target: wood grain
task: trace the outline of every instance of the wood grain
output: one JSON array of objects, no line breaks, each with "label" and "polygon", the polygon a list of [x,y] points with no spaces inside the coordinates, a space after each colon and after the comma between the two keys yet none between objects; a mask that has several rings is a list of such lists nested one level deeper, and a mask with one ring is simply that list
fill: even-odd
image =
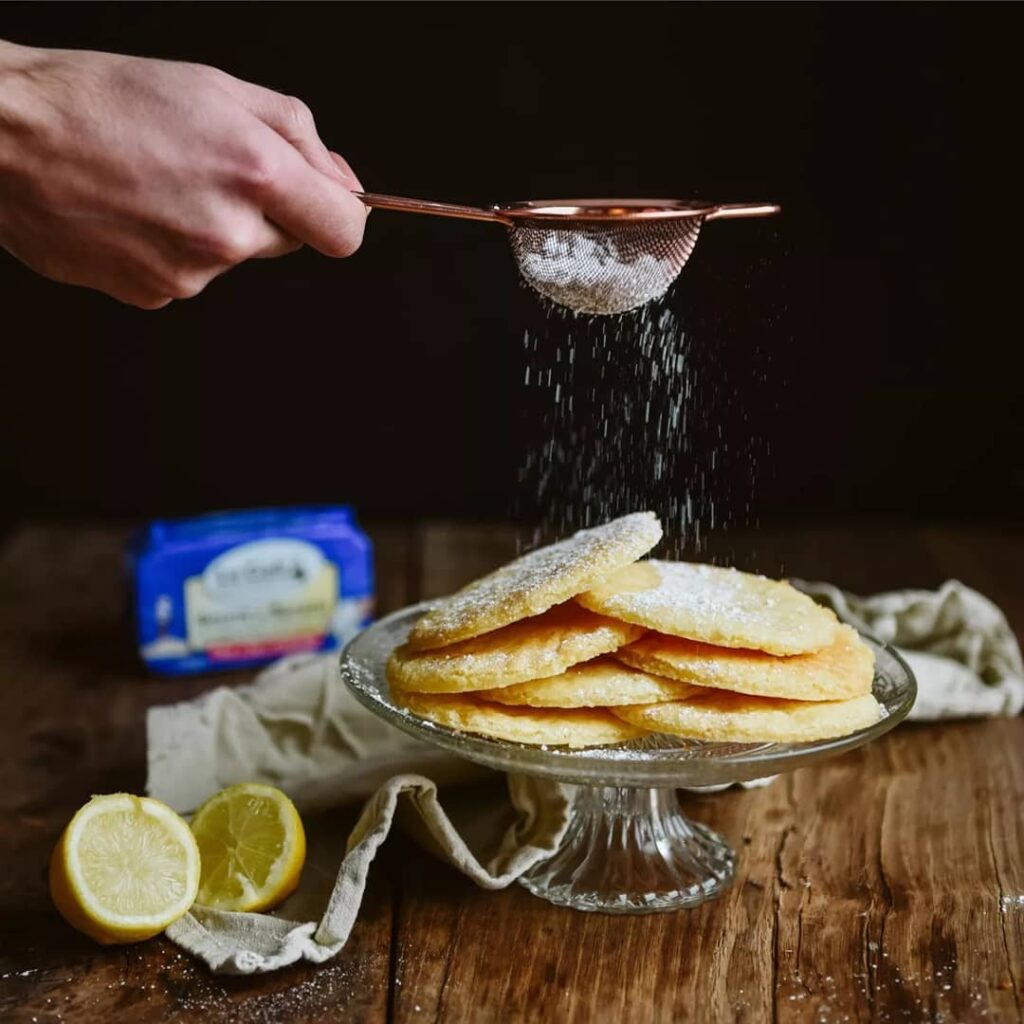
[{"label": "wood grain", "polygon": [[[388,865],[371,875],[364,906],[349,943],[336,960],[319,968],[298,966],[274,975],[249,979],[216,978],[164,939],[114,950],[98,948],[63,924],[49,903],[44,869],[54,841],[73,811],[94,792],[142,791],[145,783],[145,710],[150,705],[188,699],[216,682],[230,685],[249,680],[249,673],[227,674],[204,680],[153,680],[135,663],[124,624],[121,561],[127,533],[117,529],[52,528],[23,530],[10,539],[0,556],[0,656],[5,694],[2,738],[6,753],[0,800],[0,854],[6,870],[0,880],[0,1019],[50,1021],[318,1021],[341,1005],[353,1020],[384,1020],[389,996],[394,895]],[[377,551],[378,603],[383,613],[408,602],[413,531],[403,526],[370,530]],[[357,808],[310,822],[311,832],[334,837],[339,849],[355,819]]]},{"label": "wood grain", "polygon": [[[1016,1021],[1024,1002],[1024,720],[903,726],[879,742],[761,789],[683,799],[687,812],[725,834],[741,854],[736,884],[722,899],[687,913],[622,918],[580,914],[548,906],[517,887],[486,893],[396,836],[375,867],[353,938],[337,959],[319,968],[296,967],[262,978],[216,978],[163,939],[113,950],[99,949],[64,926],[49,905],[43,865],[65,819],[90,793],[143,787],[145,708],[200,693],[209,681],[154,681],[140,672],[124,636],[120,568],[124,531],[66,526],[22,529],[0,551],[0,662],[4,692],[0,736],[5,752],[0,808],[0,1020],[46,1021],[475,1021]],[[968,529],[889,530],[878,528],[771,531],[722,537],[707,554],[763,570],[830,579],[860,592],[906,585],[933,586],[955,575],[1002,604],[1019,633],[1024,627],[1024,537],[1007,531]],[[448,591],[514,554],[514,536],[503,527],[438,524],[375,529],[380,611]],[[357,811],[352,808],[309,821],[310,835],[340,842]],[[219,677],[230,686],[245,676]]]}]

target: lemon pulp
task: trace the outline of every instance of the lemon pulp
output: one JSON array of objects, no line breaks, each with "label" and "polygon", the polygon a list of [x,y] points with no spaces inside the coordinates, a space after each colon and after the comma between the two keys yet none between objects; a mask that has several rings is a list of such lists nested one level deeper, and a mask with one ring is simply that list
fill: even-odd
[{"label": "lemon pulp", "polygon": [[252,911],[268,909],[283,901],[298,886],[305,857],[305,835],[298,812],[285,794],[276,788],[262,784],[244,783],[229,787],[208,800],[194,815],[191,825],[201,853],[202,871],[197,900],[201,905],[235,911]]},{"label": "lemon pulp", "polygon": [[98,941],[108,943],[139,941],[157,934],[187,911],[196,897],[200,876],[199,849],[187,825],[174,811],[159,801],[121,793],[94,797],[75,814],[54,850],[50,867],[50,892],[58,909],[69,923]]}]

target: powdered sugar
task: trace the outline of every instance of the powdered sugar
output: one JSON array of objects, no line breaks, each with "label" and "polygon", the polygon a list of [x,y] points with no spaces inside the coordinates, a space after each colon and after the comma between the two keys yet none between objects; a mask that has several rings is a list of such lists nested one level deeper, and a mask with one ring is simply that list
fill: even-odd
[{"label": "powdered sugar", "polygon": [[569,228],[530,223],[511,229],[510,242],[521,273],[529,285],[548,299],[575,312],[602,315],[618,314],[636,308],[664,295],[692,253],[701,224],[701,217],[670,220],[578,225]]},{"label": "powdered sugar", "polygon": [[546,610],[571,598],[607,575],[631,563],[649,551],[662,538],[661,524],[653,512],[636,512],[589,530],[582,530],[566,540],[532,551],[493,573],[474,582],[440,603],[417,623],[410,636],[410,645],[415,648],[434,648],[481,634]]},{"label": "powdered sugar", "polygon": [[568,232],[548,234],[541,248],[518,253],[520,270],[528,283],[548,299],[577,312],[606,315],[625,311],[664,295],[678,272],[673,261],[659,259],[649,254],[642,254],[630,264],[620,261],[592,236]]},{"label": "powdered sugar", "polygon": [[671,635],[729,647],[751,648],[779,655],[800,654],[822,649],[833,641],[837,624],[834,615],[788,584],[728,568],[654,560],[624,569],[576,599],[592,611],[619,618]]},{"label": "powdered sugar", "polygon": [[[767,744],[706,743],[651,734],[624,745],[587,750],[547,749],[488,739],[442,727],[397,708],[387,688],[384,665],[394,647],[404,641],[411,625],[421,614],[424,606],[417,605],[382,619],[352,642],[342,656],[341,677],[359,702],[400,729],[457,755],[501,771],[520,772],[587,785],[646,786],[708,786],[761,777],[798,767],[820,755],[820,749]],[[887,714],[885,723],[829,746],[832,754],[856,747],[900,721],[913,703],[914,686],[905,664],[884,647],[868,640],[876,658],[874,694]]]}]

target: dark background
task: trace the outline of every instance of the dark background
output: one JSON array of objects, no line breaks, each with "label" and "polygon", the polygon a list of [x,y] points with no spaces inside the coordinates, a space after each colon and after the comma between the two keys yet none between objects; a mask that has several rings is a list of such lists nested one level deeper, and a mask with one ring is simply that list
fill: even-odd
[{"label": "dark background", "polygon": [[[708,382],[704,413],[739,443],[755,433],[762,450],[753,487],[753,512],[761,521],[856,518],[1021,520],[1024,485],[1016,188],[1010,153],[1021,124],[1013,10],[985,5],[367,4],[77,4],[0,5],[0,36],[30,44],[105,49],[205,62],[308,101],[325,142],[344,153],[370,190],[465,201],[619,194],[780,201],[780,219],[709,224],[669,300],[702,360],[730,379],[731,402],[715,407],[720,390]],[[106,297],[46,282],[0,253],[0,327],[8,521],[29,514],[132,517],[285,502],[351,499],[366,517],[507,516],[515,498],[517,468],[540,431],[523,379],[522,331],[545,320],[518,280],[500,227],[376,212],[357,256],[339,263],[309,252],[241,267],[193,299],[154,313],[126,309]],[[725,464],[721,493],[733,493],[728,474],[749,477],[750,466]]]}]

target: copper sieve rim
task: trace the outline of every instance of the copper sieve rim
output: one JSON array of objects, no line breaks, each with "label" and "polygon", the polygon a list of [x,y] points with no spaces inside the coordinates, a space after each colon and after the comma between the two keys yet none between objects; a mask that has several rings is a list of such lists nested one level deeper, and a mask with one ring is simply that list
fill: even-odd
[{"label": "copper sieve rim", "polygon": [[563,221],[609,223],[684,219],[694,217],[702,218],[767,216],[780,212],[779,205],[766,203],[732,204],[716,204],[693,200],[661,199],[580,199],[525,201],[492,207],[499,216],[516,221],[526,220],[554,223]]},{"label": "copper sieve rim", "polygon": [[780,206],[772,203],[741,203],[719,204],[693,200],[665,199],[589,199],[533,200],[479,207],[370,193],[354,192],[366,205],[374,208],[502,223],[509,228],[524,222],[574,224],[585,223],[606,225],[650,221],[679,220],[698,217],[704,220],[768,216],[780,212]]}]

